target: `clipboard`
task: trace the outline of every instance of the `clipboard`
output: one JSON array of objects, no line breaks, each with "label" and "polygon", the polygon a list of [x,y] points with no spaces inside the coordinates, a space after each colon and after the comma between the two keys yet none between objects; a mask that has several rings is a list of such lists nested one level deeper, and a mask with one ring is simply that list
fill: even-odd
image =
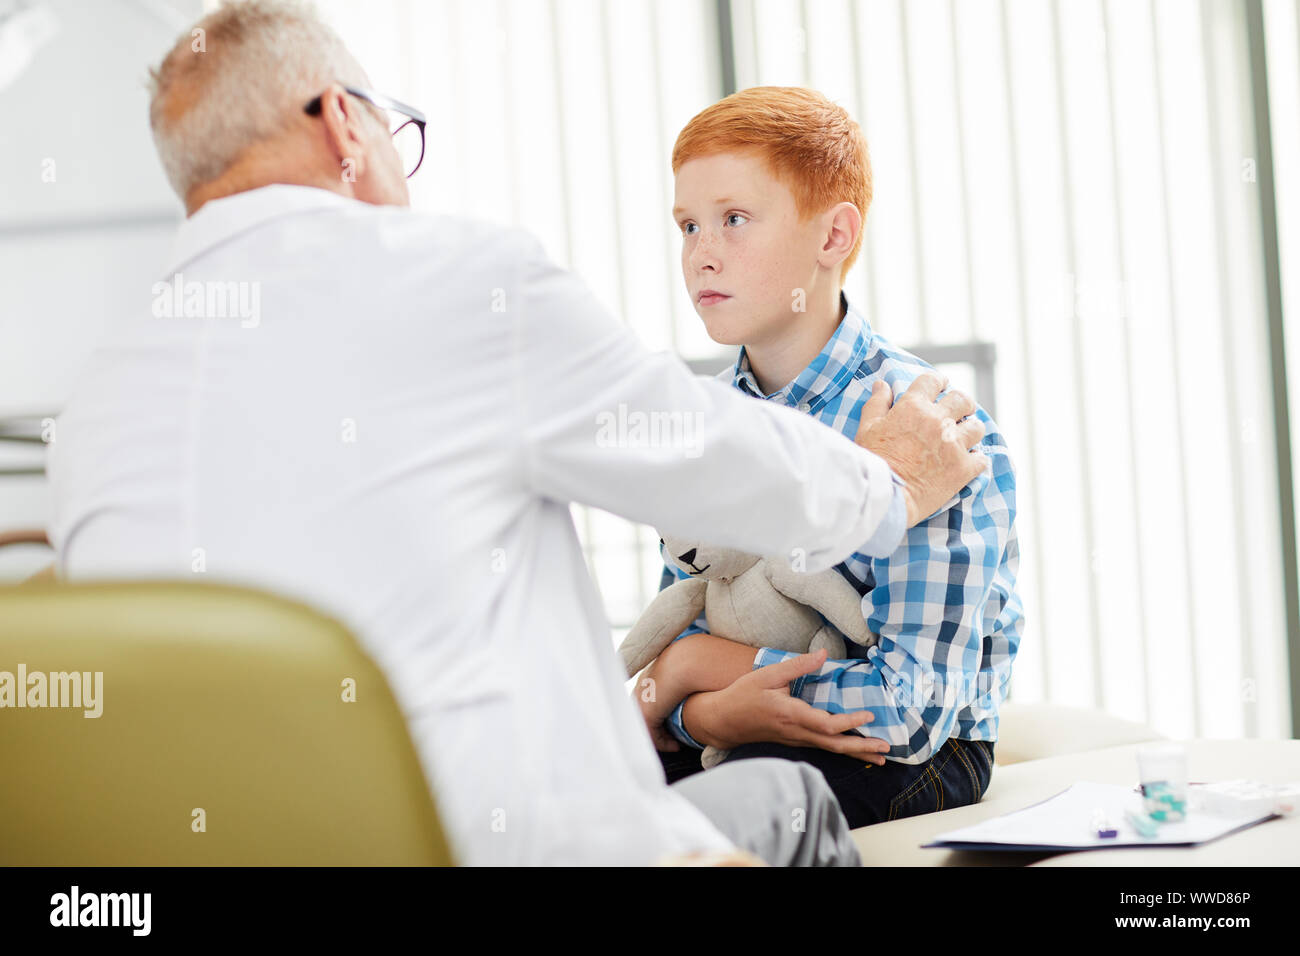
[{"label": "clipboard", "polygon": [[[1189,787],[1189,812],[1183,821],[1161,823],[1155,836],[1143,837],[1124,816],[1126,811],[1142,812],[1142,794],[1125,785],[1082,781],[1037,804],[966,827],[941,834],[921,848],[1040,852],[1152,846],[1187,847],[1204,844],[1278,816],[1272,812],[1235,812],[1213,811],[1197,804],[1195,797],[1196,787]],[[1090,825],[1094,810],[1104,809],[1118,832],[1115,837],[1099,837]]]}]

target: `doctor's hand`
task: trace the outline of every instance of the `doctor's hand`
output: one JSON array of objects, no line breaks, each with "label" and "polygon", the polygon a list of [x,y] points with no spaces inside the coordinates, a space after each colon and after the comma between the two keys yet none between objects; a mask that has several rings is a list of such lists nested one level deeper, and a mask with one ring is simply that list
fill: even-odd
[{"label": "doctor's hand", "polygon": [[737,679],[725,689],[695,694],[688,698],[683,713],[683,722],[688,732],[700,743],[726,749],[750,742],[773,742],[795,747],[815,747],[882,765],[886,759],[880,755],[890,749],[887,741],[846,732],[875,718],[869,710],[835,715],[819,709],[791,695],[789,684],[800,676],[817,670],[826,659],[825,649],[757,669]]},{"label": "doctor's hand", "polygon": [[973,400],[956,389],[938,398],[948,384],[935,372],[927,372],[918,377],[891,407],[892,390],[888,384],[879,379],[862,411],[856,442],[884,459],[903,482],[908,528],[933,514],[990,465],[988,457],[978,450],[972,451],[986,433],[982,422],[973,416],[977,408]]}]

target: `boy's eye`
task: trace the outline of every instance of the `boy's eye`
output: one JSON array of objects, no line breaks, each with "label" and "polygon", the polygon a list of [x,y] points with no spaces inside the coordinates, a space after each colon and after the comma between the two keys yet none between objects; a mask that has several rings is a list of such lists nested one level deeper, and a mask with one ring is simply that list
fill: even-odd
[{"label": "boy's eye", "polygon": [[[733,226],[740,225],[749,220],[743,214],[732,213],[727,216],[727,220],[728,224]],[[732,222],[732,220],[741,220],[741,222]]]},{"label": "boy's eye", "polygon": [[691,231],[692,228],[698,228],[696,223],[689,222],[682,225],[682,231],[684,235],[688,235],[692,234]]}]

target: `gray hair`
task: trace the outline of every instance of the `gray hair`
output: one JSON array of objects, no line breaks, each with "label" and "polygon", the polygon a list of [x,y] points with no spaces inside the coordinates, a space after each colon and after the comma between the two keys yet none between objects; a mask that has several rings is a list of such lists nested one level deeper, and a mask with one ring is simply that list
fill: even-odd
[{"label": "gray hair", "polygon": [[157,151],[170,184],[183,200],[195,187],[218,178],[250,146],[278,135],[304,104],[334,82],[366,85],[366,76],[335,32],[322,22],[310,6],[290,0],[241,0],[227,4],[200,20],[191,32],[181,36],[157,69],[151,71],[150,122]]}]

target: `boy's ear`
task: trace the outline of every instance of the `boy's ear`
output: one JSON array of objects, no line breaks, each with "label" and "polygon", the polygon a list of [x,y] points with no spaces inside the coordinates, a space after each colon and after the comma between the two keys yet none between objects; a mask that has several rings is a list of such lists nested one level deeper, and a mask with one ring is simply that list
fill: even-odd
[{"label": "boy's ear", "polygon": [[824,243],[818,258],[819,264],[828,269],[833,269],[839,266],[852,250],[862,229],[863,222],[861,213],[853,203],[845,201],[837,204],[823,214],[824,232]]}]

